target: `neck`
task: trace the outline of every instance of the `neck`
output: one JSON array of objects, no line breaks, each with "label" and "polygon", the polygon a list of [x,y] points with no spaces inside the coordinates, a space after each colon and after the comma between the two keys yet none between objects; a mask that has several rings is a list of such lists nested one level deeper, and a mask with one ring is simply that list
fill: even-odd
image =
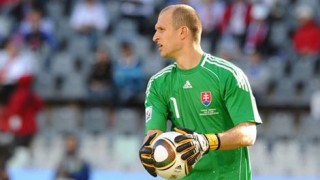
[{"label": "neck", "polygon": [[182,52],[180,55],[175,58],[178,68],[183,69],[190,69],[197,66],[201,60],[202,54],[203,54],[203,50],[201,49],[200,45],[194,44],[193,46],[184,48],[181,52]]}]

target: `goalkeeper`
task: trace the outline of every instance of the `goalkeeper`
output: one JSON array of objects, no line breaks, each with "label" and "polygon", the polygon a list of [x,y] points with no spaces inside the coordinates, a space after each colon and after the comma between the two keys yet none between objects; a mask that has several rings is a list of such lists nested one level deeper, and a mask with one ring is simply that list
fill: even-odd
[{"label": "goalkeeper", "polygon": [[251,180],[251,171],[248,147],[254,144],[256,137],[256,125],[262,123],[257,110],[256,103],[246,76],[238,67],[227,61],[203,52],[200,45],[201,30],[201,23],[198,15],[194,9],[187,5],[171,5],[161,11],[156,24],[153,40],[157,44],[162,57],[175,60],[174,64],[170,65],[151,77],[147,86],[145,103],[146,113],[146,139],[139,152],[141,161],[146,170],[153,176],[157,176],[151,156],[153,151],[150,144],[157,135],[167,130],[167,120],[171,121],[173,129],[183,134],[174,139],[179,145],[176,150],[183,153],[182,158],[186,160],[190,166],[195,166],[191,173],[182,179],[187,180],[202,179]]}]

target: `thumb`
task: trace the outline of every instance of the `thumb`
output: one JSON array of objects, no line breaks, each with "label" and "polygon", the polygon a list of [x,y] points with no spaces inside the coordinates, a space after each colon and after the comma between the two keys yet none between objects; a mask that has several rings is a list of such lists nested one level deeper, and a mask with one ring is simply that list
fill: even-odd
[{"label": "thumb", "polygon": [[183,128],[174,128],[175,131],[182,134],[193,134],[193,131],[189,130],[191,129]]},{"label": "thumb", "polygon": [[158,133],[153,133],[155,134],[150,135],[144,144],[144,145],[149,146],[147,145],[151,145],[154,140],[158,135]]}]

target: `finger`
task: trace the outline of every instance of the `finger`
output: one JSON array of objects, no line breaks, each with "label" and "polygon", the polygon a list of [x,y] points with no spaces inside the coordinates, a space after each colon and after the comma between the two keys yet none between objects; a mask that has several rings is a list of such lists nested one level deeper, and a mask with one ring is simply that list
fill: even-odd
[{"label": "finger", "polygon": [[151,155],[153,152],[153,148],[146,146],[145,146],[141,147],[141,149],[139,151],[140,156],[142,154],[147,154]]},{"label": "finger", "polygon": [[182,134],[193,134],[193,131],[190,130],[185,128],[174,128],[175,131]]},{"label": "finger", "polygon": [[194,165],[199,159],[200,157],[200,152],[196,153],[194,155],[190,156],[191,157],[187,160],[187,164],[190,166]]},{"label": "finger", "polygon": [[149,174],[155,177],[157,176],[155,168],[153,164],[149,165],[151,164],[148,164],[142,163],[144,168],[146,169]]},{"label": "finger", "polygon": [[146,169],[148,173],[154,177],[156,177],[157,176],[154,166],[151,166],[147,164],[143,164],[144,168]]},{"label": "finger", "polygon": [[150,172],[150,173],[153,177],[157,177],[157,175],[155,171],[154,172]]},{"label": "finger", "polygon": [[154,160],[149,156],[145,156],[144,155],[140,156],[140,159],[142,163],[149,164],[153,165],[154,164]]},{"label": "finger", "polygon": [[150,175],[154,176],[152,177],[157,177],[157,175],[155,171],[148,171]]},{"label": "finger", "polygon": [[148,147],[142,147],[139,152],[139,156],[141,161],[144,162],[145,162],[149,164],[153,164],[153,160],[151,156],[152,156],[153,150],[152,148]]},{"label": "finger", "polygon": [[155,134],[150,135],[147,140],[144,144],[145,146],[148,145],[152,144],[153,140],[154,140],[158,133],[153,133]]},{"label": "finger", "polygon": [[185,160],[189,159],[189,158],[195,154],[196,154],[196,150],[195,149],[191,149],[193,150],[188,151],[181,156],[182,159]]},{"label": "finger", "polygon": [[182,144],[177,147],[176,150],[178,152],[182,152],[187,149],[191,147],[194,148],[193,144],[191,143],[193,142],[189,142]]},{"label": "finger", "polygon": [[147,171],[148,173],[154,177],[158,176],[157,175],[155,171],[155,168],[153,167],[144,166],[144,167]]},{"label": "finger", "polygon": [[194,138],[190,135],[178,135],[180,136],[176,136],[174,140],[176,143],[185,143],[181,141],[186,141],[184,140],[188,141],[192,141],[193,139]]},{"label": "finger", "polygon": [[142,165],[146,168],[153,168],[154,169],[155,168],[153,163],[146,163],[142,161]]}]

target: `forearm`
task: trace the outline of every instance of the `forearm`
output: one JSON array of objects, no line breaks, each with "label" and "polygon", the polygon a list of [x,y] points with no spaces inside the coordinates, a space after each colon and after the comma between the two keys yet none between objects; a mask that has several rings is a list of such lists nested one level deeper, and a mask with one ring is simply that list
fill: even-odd
[{"label": "forearm", "polygon": [[255,123],[251,123],[247,122],[249,123],[242,123],[231,129],[227,131],[220,133],[216,134],[219,136],[220,141],[220,145],[219,150],[228,150],[237,148],[241,147],[250,146],[254,144],[256,137],[256,125]]}]

